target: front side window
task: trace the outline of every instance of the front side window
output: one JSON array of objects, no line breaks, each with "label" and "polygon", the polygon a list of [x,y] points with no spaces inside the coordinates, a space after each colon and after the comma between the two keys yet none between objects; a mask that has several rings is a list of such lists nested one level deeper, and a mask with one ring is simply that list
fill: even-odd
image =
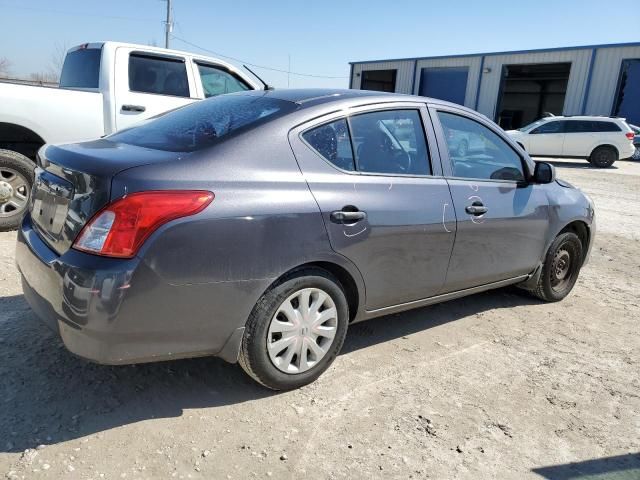
[{"label": "front side window", "polygon": [[587,121],[570,120],[566,122],[565,129],[566,133],[585,133],[592,132],[596,131],[593,126],[593,122]]},{"label": "front side window", "polygon": [[239,95],[220,96],[194,103],[167,113],[133,128],[123,130],[107,137],[108,140],[154,149],[177,152],[192,152],[213,146],[233,136],[247,131],[294,111],[298,108],[294,103],[265,96],[246,95]]},{"label": "front side window", "polygon": [[534,129],[529,134],[542,134],[563,133],[564,131],[564,123],[566,122],[560,121],[549,121]]},{"label": "front side window", "polygon": [[451,165],[454,177],[490,180],[506,180],[520,182],[525,180],[521,158],[501,137],[485,126],[469,118],[445,112],[439,111],[438,117],[442,126],[447,143]]},{"label": "front side window", "polygon": [[185,97],[189,97],[189,88],[185,61],[166,57],[154,56],[132,53],[129,59],[129,87],[131,91],[137,92]]},{"label": "front side window", "polygon": [[249,90],[251,89],[246,83],[230,73],[218,67],[198,63],[197,64],[204,92],[206,98],[223,94]]},{"label": "front side window", "polygon": [[355,167],[347,123],[345,119],[341,119],[334,122],[315,128],[304,133],[303,138],[322,156],[328,161],[341,169],[351,171],[355,170]]}]

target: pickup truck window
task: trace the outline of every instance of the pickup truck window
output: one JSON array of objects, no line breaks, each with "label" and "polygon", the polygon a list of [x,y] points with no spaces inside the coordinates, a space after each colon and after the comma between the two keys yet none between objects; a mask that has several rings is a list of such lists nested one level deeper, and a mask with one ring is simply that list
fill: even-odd
[{"label": "pickup truck window", "polygon": [[60,88],[99,88],[99,78],[102,50],[97,48],[82,48],[67,54],[64,61],[59,84]]},{"label": "pickup truck window", "polygon": [[249,90],[252,88],[234,75],[220,68],[205,64],[197,63],[199,72],[201,79],[204,92],[206,98],[223,94]]},{"label": "pickup truck window", "polygon": [[121,131],[105,138],[111,141],[165,151],[180,152],[192,152],[210,147],[233,136],[249,130],[298,109],[295,103],[263,96],[237,94],[219,96],[179,108],[135,127]]},{"label": "pickup truck window", "polygon": [[137,92],[186,97],[190,97],[186,67],[184,60],[165,57],[147,55],[132,53],[129,58],[129,87],[131,91]]}]

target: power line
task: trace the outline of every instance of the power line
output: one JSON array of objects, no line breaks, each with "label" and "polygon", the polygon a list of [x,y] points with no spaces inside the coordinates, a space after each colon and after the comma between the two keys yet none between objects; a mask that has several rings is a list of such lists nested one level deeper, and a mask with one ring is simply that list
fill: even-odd
[{"label": "power line", "polygon": [[238,58],[222,54],[198,45],[188,41],[175,35],[171,34],[171,37],[184,43],[191,46],[219,57],[230,59],[239,63],[248,65],[253,67],[271,71],[305,77],[332,79],[341,79],[350,78],[347,76],[332,76],[316,74],[296,72],[276,68],[252,63]]}]

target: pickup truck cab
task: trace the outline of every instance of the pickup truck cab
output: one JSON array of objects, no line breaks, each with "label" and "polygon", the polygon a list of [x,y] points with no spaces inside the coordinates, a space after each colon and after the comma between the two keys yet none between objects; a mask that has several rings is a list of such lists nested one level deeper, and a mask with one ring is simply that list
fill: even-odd
[{"label": "pickup truck cab", "polygon": [[65,59],[58,88],[9,83],[0,83],[0,231],[16,228],[26,208],[33,180],[33,171],[36,153],[45,143],[69,143],[97,138],[131,126],[143,120],[201,99],[232,92],[267,88],[259,80],[233,65],[219,59],[155,47],[114,42],[84,43],[69,50]]}]

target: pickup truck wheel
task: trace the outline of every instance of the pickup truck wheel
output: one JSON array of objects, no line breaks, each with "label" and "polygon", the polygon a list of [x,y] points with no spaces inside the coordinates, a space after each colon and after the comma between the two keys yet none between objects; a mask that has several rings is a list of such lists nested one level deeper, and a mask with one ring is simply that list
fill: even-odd
[{"label": "pickup truck wheel", "polygon": [[0,231],[8,231],[16,229],[19,225],[28,207],[28,202],[34,179],[34,163],[28,158],[16,152],[5,150],[0,150]]},{"label": "pickup truck wheel", "polygon": [[589,157],[589,162],[593,165],[600,168],[606,168],[611,166],[618,158],[617,151],[611,147],[606,146],[596,147]]},{"label": "pickup truck wheel", "polygon": [[567,232],[560,235],[554,240],[549,249],[546,256],[538,283],[532,292],[534,296],[548,302],[555,302],[564,299],[571,291],[577,280],[583,259],[583,249],[582,244],[578,236],[571,232]]},{"label": "pickup truck wheel", "polygon": [[348,326],[348,304],[340,282],[326,271],[315,268],[304,268],[289,275],[265,293],[256,304],[247,322],[239,356],[240,366],[257,382],[273,390],[289,390],[314,382],[331,364],[342,347]]}]

